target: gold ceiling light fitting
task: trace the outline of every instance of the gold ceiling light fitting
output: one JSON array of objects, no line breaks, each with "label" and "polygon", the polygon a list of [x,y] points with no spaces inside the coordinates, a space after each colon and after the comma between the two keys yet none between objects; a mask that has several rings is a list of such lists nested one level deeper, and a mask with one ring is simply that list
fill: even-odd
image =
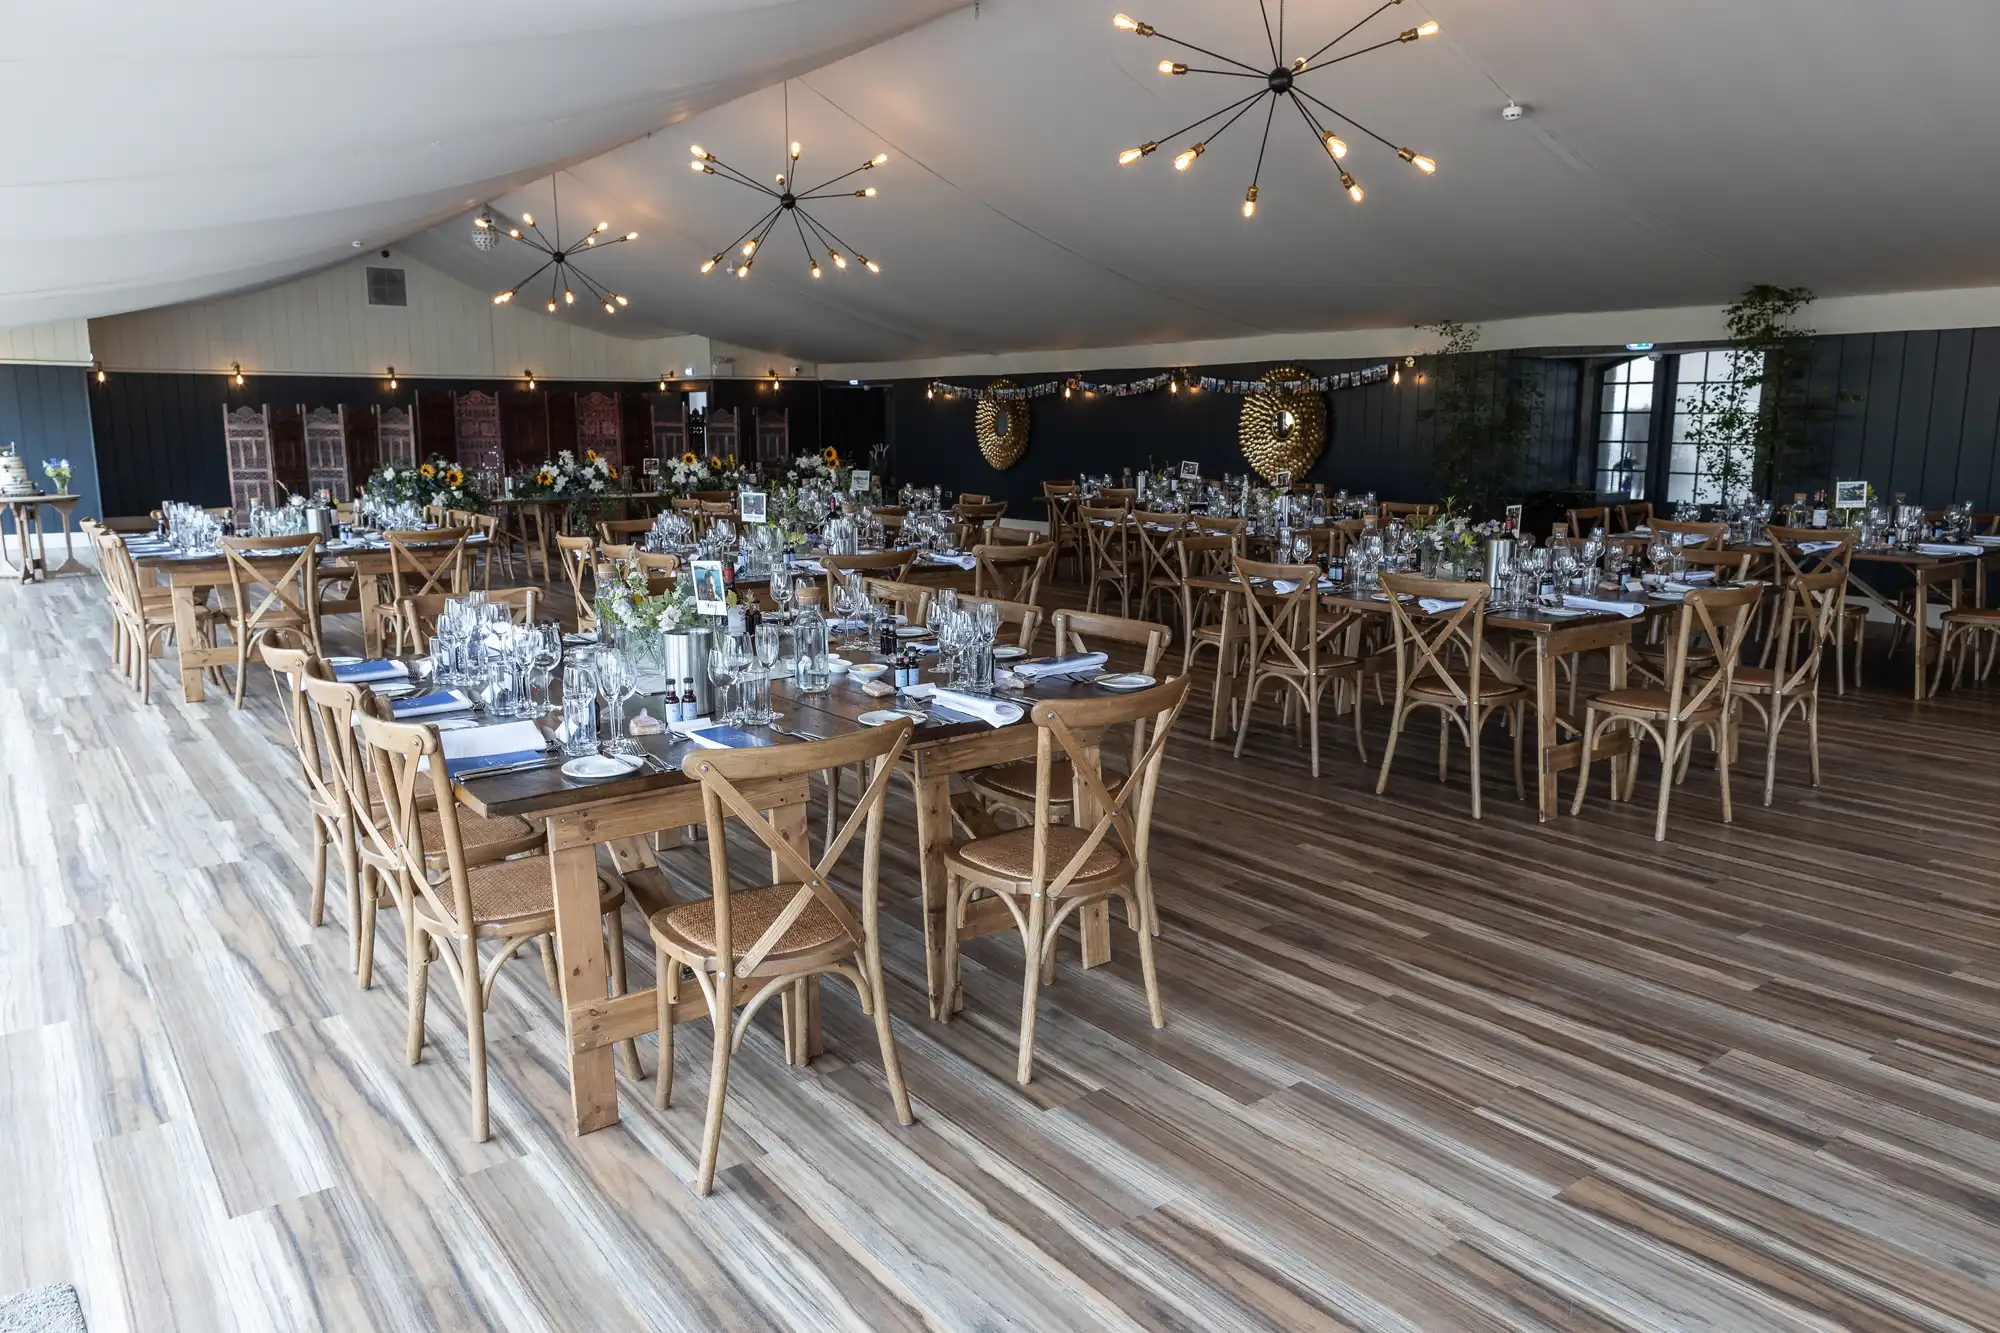
[{"label": "gold ceiling light fitting", "polygon": [[106,382],[107,378],[105,369],[100,361],[94,359],[91,364],[91,371],[97,383],[102,384]]},{"label": "gold ceiling light fitting", "polygon": [[733,241],[700,265],[700,272],[707,275],[719,265],[745,280],[771,232],[789,216],[806,254],[810,279],[818,281],[824,276],[819,253],[822,249],[835,269],[846,270],[849,254],[872,273],[880,274],[880,265],[840,239],[807,205],[840,198],[877,198],[875,186],[855,187],[841,184],[888,161],[887,153],[879,153],[861,165],[809,188],[797,187],[796,166],[802,155],[802,143],[789,138],[789,84],[784,86],[787,151],[783,171],[775,175],[776,189],[724,162],[698,144],[690,145],[691,169],[754,189],[770,201],[768,208]]},{"label": "gold ceiling light fitting", "polygon": [[[492,297],[495,306],[509,304],[520,291],[536,281],[544,272],[550,272],[551,282],[544,309],[551,314],[576,303],[576,288],[580,287],[606,314],[614,316],[630,303],[627,297],[601,284],[576,264],[576,257],[585,252],[600,250],[639,238],[636,231],[610,236],[610,223],[601,220],[580,239],[565,245],[562,240],[558,180],[551,176],[552,205],[551,235],[543,231],[530,212],[521,213],[521,226],[508,226],[504,234],[545,256],[544,262],[524,279]],[[482,214],[475,222],[475,229],[498,231],[500,226],[487,214]]]},{"label": "gold ceiling light fitting", "polygon": [[387,376],[390,389],[394,390],[399,388],[399,382],[394,365],[392,365],[387,367]]},{"label": "gold ceiling light fitting", "polygon": [[536,379],[532,369],[524,371],[524,375],[527,389],[533,391],[536,387]]},{"label": "gold ceiling light fitting", "polygon": [[1185,134],[1200,133],[1202,137],[1174,156],[1174,169],[1185,174],[1221,134],[1260,105],[1265,105],[1266,116],[1251,182],[1241,205],[1244,219],[1255,217],[1262,168],[1277,106],[1288,99],[1336,166],[1341,186],[1356,205],[1364,201],[1364,189],[1342,163],[1349,153],[1349,144],[1326,123],[1334,120],[1385,146],[1424,176],[1436,174],[1435,159],[1392,142],[1305,89],[1300,80],[1318,71],[1386,47],[1416,42],[1439,32],[1438,21],[1428,20],[1388,38],[1338,54],[1328,54],[1378,16],[1405,0],[1388,0],[1309,55],[1286,60],[1281,54],[1286,41],[1286,0],[1275,0],[1276,18],[1274,26],[1270,0],[1257,0],[1266,33],[1270,66],[1266,70],[1164,34],[1149,24],[1122,13],[1114,16],[1114,28],[1145,38],[1155,38],[1220,63],[1216,66],[1192,66],[1179,60],[1161,60],[1156,68],[1171,78],[1192,74],[1251,80],[1252,88],[1247,95],[1170,135],[1118,153],[1119,165],[1131,165]]},{"label": "gold ceiling light fitting", "polygon": [[240,362],[232,362],[231,375],[233,384],[239,387],[243,385],[245,381],[244,375],[241,367]]},{"label": "gold ceiling light fitting", "polygon": [[[996,470],[1006,470],[1019,462],[1027,447],[1030,423],[1029,402],[1025,397],[1003,400],[983,395],[975,405],[975,432],[979,450],[987,463]],[[992,389],[1008,389],[1016,387],[1012,380],[1001,379],[987,386]]]},{"label": "gold ceiling light fitting", "polygon": [[[1239,439],[1246,462],[1267,482],[1288,471],[1294,479],[1302,478],[1319,459],[1325,442],[1326,412],[1323,396],[1319,393],[1273,389],[1246,395],[1240,412]],[[1298,365],[1280,365],[1266,372],[1260,379],[1271,386],[1313,379],[1313,371]]]}]

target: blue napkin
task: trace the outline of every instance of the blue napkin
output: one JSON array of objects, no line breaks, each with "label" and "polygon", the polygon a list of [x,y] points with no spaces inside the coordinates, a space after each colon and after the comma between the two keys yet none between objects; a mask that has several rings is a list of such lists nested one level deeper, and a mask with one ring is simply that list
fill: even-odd
[{"label": "blue napkin", "polygon": [[718,725],[688,732],[686,737],[697,745],[706,748],[752,748],[773,746],[775,742],[768,738],[753,735],[733,727]]},{"label": "blue napkin", "polygon": [[456,690],[444,690],[421,696],[408,698],[393,702],[391,708],[393,716],[398,720],[470,710],[473,706],[469,698]]},{"label": "blue napkin", "polygon": [[446,760],[446,769],[448,777],[457,778],[466,774],[493,768],[501,768],[538,761],[546,757],[546,751],[534,750],[524,750],[497,754],[474,756]]},{"label": "blue napkin", "polygon": [[408,669],[402,662],[385,659],[378,659],[355,663],[335,665],[334,670],[335,680],[342,683],[366,683],[408,678]]}]

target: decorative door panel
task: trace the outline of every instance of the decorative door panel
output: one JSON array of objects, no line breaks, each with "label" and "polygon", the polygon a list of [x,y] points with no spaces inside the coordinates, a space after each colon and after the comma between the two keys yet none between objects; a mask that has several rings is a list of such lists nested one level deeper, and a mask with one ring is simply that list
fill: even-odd
[{"label": "decorative door panel", "polygon": [[224,432],[232,506],[240,513],[247,513],[254,502],[269,506],[276,504],[276,487],[272,469],[271,434],[268,405],[257,407],[243,406],[232,410],[224,406]]},{"label": "decorative door panel", "polygon": [[687,410],[684,402],[677,399],[673,401],[655,401],[651,410],[652,455],[662,460],[673,460],[682,457],[689,449]]},{"label": "decorative door panel", "polygon": [[474,390],[454,395],[456,460],[466,473],[498,475],[504,471],[499,398],[492,394]]},{"label": "decorative door panel", "polygon": [[417,450],[414,418],[410,410],[397,406],[385,407],[377,406],[377,466],[410,466],[416,463]]},{"label": "decorative door panel", "polygon": [[756,460],[759,465],[767,468],[785,463],[789,456],[788,409],[782,408],[756,409]]},{"label": "decorative door panel", "polygon": [[326,493],[339,502],[353,498],[344,406],[301,409],[304,421],[308,490],[314,494]]},{"label": "decorative door panel", "polygon": [[616,395],[593,391],[575,396],[575,413],[577,441],[580,457],[592,451],[619,468],[622,475],[625,462],[620,435],[619,402]]},{"label": "decorative door panel", "polygon": [[739,454],[738,409],[710,407],[706,415],[706,441],[705,446],[707,455],[728,462]]}]

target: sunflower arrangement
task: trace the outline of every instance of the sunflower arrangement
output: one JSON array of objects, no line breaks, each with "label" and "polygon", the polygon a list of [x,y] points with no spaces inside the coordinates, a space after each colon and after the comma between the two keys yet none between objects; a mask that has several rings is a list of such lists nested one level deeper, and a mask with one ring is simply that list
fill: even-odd
[{"label": "sunflower arrangement", "polygon": [[669,460],[661,477],[660,488],[676,496],[684,497],[695,491],[715,488],[718,472],[709,460],[689,450],[677,459]]},{"label": "sunflower arrangement", "polygon": [[780,479],[782,483],[796,487],[819,484],[831,484],[835,479],[835,471],[840,465],[839,453],[831,446],[817,453],[797,455],[790,461]]},{"label": "sunflower arrangement", "polygon": [[386,464],[378,468],[368,479],[363,489],[368,494],[396,502],[482,512],[487,506],[487,498],[467,485],[466,474],[455,461],[434,455],[414,466]]}]

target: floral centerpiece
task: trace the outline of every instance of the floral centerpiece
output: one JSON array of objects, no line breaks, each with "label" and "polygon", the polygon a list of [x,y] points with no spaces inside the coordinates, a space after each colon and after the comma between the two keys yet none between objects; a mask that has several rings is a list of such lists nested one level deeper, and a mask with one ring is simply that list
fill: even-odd
[{"label": "floral centerpiece", "polygon": [[780,484],[796,487],[815,484],[830,485],[835,481],[835,471],[840,465],[839,453],[830,446],[815,454],[801,454],[790,460],[784,471],[776,480]]},{"label": "floral centerpiece", "polygon": [[366,493],[379,499],[422,506],[436,505],[452,509],[483,511],[487,506],[486,498],[466,484],[466,475],[458,463],[435,455],[416,466],[385,464],[372,473],[363,488]]},{"label": "floral centerpiece", "polygon": [[69,459],[44,459],[43,471],[56,486],[59,494],[67,494],[73,471]]},{"label": "floral centerpiece", "polygon": [[684,497],[696,491],[714,489],[718,471],[713,460],[705,459],[690,450],[678,458],[668,461],[661,480],[661,488],[678,497]]},{"label": "floral centerpiece", "polygon": [[1463,577],[1479,545],[1481,535],[1466,515],[1450,513],[1446,508],[1427,526],[1417,529],[1414,534],[1420,549],[1424,573],[1428,576],[1451,578]]},{"label": "floral centerpiece", "polygon": [[654,594],[649,592],[650,580],[646,569],[636,565],[621,566],[615,578],[607,579],[598,588],[595,605],[598,622],[615,630],[659,634],[693,626],[699,622],[691,579],[677,577],[664,592]]},{"label": "floral centerpiece", "polygon": [[566,530],[572,533],[589,533],[606,502],[617,498],[625,489],[618,466],[589,449],[580,460],[571,450],[562,450],[553,458],[515,473],[511,479],[514,498],[559,500],[568,502],[564,512]]}]

